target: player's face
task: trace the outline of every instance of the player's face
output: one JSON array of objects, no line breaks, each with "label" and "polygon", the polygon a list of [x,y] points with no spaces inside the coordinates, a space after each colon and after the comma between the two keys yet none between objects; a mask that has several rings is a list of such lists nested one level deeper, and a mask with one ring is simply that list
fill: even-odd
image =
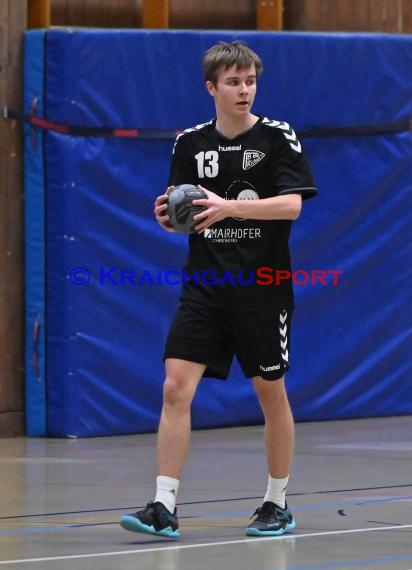
[{"label": "player's face", "polygon": [[249,114],[255,98],[256,92],[256,76],[255,65],[247,69],[238,69],[234,66],[226,70],[219,70],[216,86],[209,80],[206,85],[209,92],[214,98],[217,114],[222,114],[234,117],[243,117]]}]

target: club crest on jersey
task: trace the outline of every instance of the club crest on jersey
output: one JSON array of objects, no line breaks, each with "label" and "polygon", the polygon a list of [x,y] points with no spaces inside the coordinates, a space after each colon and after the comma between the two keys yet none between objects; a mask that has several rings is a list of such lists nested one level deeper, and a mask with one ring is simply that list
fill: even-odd
[{"label": "club crest on jersey", "polygon": [[247,170],[250,169],[260,162],[265,156],[266,155],[262,152],[257,150],[246,150],[244,151],[243,160],[243,170]]}]

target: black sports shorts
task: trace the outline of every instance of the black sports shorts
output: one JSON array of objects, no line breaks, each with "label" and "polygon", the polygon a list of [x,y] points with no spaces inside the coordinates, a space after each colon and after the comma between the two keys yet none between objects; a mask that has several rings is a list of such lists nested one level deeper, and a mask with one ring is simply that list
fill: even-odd
[{"label": "black sports shorts", "polygon": [[250,378],[260,376],[268,380],[280,379],[289,368],[289,349],[291,318],[291,309],[274,310],[266,311],[221,309],[199,304],[191,301],[182,300],[171,326],[165,347],[164,358],[176,358],[207,365],[204,376],[225,380],[228,376],[233,358],[235,355],[246,377]]}]

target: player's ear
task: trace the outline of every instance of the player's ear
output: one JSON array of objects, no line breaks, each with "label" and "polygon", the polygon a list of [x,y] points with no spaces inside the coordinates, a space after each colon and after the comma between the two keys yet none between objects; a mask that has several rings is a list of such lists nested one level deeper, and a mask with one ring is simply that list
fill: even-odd
[{"label": "player's ear", "polygon": [[211,96],[214,96],[215,86],[213,82],[209,80],[207,81],[206,82],[206,88],[208,92]]}]

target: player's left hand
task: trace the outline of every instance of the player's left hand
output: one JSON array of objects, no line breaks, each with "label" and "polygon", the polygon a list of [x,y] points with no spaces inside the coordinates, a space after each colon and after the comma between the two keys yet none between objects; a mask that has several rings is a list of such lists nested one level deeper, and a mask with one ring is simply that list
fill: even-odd
[{"label": "player's left hand", "polygon": [[207,193],[208,199],[201,199],[193,200],[193,205],[198,205],[205,206],[206,210],[194,216],[193,219],[199,222],[195,227],[196,233],[201,233],[208,228],[217,222],[222,220],[230,216],[229,209],[230,203],[216,194],[199,185],[197,186]]}]

